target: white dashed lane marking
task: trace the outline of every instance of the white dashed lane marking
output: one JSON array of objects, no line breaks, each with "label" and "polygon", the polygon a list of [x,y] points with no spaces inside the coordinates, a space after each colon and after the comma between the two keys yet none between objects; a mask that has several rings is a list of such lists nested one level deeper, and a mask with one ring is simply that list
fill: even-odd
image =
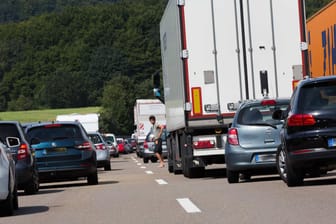
[{"label": "white dashed lane marking", "polygon": [[144,166],[139,167],[142,169],[146,169],[146,167]]},{"label": "white dashed lane marking", "polygon": [[137,163],[138,167],[139,166],[143,165],[141,163]]},{"label": "white dashed lane marking", "polygon": [[156,179],[155,181],[160,185],[164,185],[168,184],[165,180],[161,179]]},{"label": "white dashed lane marking", "polygon": [[178,202],[187,213],[199,213],[202,211],[188,198],[180,198],[175,200],[179,201]]},{"label": "white dashed lane marking", "polygon": [[146,171],[146,174],[153,174],[153,172],[151,171]]}]

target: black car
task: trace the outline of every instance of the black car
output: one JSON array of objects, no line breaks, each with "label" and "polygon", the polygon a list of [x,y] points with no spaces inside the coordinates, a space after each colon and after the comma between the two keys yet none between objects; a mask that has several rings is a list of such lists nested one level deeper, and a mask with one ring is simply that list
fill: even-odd
[{"label": "black car", "polygon": [[97,164],[96,149],[94,145],[88,137],[86,132],[83,127],[79,122],[63,122],[44,122],[36,124],[27,125],[25,129],[27,139],[35,150],[35,153],[40,180],[44,182],[58,180],[75,180],[80,177],[86,177],[89,185],[93,185],[98,184]]},{"label": "black car", "polygon": [[336,76],[331,76],[312,79],[302,80],[298,85],[291,98],[290,105],[287,111],[275,111],[272,118],[281,119],[285,119],[284,127],[281,132],[281,144],[278,149],[276,157],[277,169],[282,179],[289,186],[303,185],[305,177],[314,177],[323,175],[336,168]]},{"label": "black car", "polygon": [[37,169],[36,161],[34,153],[35,153],[31,146],[27,140],[25,135],[21,124],[17,121],[0,121],[0,138],[2,142],[8,137],[16,137],[21,141],[19,146],[10,147],[11,152],[13,156],[15,162],[16,172],[16,176],[18,189],[23,190],[27,194],[33,194],[39,191],[39,177]]}]

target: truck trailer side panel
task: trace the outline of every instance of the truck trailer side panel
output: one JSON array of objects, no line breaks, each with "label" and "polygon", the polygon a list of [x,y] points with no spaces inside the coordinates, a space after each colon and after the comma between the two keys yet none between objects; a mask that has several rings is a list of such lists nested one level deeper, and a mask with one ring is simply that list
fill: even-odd
[{"label": "truck trailer side panel", "polygon": [[334,0],[310,18],[307,21],[308,45],[309,57],[309,61],[310,77],[316,77],[330,75],[336,75],[336,0]]}]

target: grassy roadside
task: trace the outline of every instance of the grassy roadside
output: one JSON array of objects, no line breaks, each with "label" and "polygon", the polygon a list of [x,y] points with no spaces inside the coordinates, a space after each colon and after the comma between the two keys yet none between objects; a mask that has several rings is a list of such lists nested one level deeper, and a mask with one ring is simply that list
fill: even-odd
[{"label": "grassy roadside", "polygon": [[27,122],[44,121],[50,121],[55,120],[57,115],[66,114],[79,113],[77,114],[98,113],[99,113],[100,107],[87,107],[85,108],[78,108],[56,109],[39,110],[23,111],[16,111],[4,112],[0,112],[0,120],[12,120],[19,121],[23,123]]}]

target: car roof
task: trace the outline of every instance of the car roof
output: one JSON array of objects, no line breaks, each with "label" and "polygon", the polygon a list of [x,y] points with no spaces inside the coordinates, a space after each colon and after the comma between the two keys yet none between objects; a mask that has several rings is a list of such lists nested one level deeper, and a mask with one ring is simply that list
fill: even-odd
[{"label": "car roof", "polygon": [[289,97],[287,98],[266,98],[260,99],[246,100],[242,101],[240,105],[238,110],[247,106],[257,105],[261,105],[262,102],[270,101],[274,101],[278,104],[289,103],[290,99]]},{"label": "car roof", "polygon": [[24,124],[24,127],[27,128],[39,127],[52,124],[68,124],[79,125],[80,123],[76,121],[46,121],[42,122],[36,122],[28,123]]},{"label": "car roof", "polygon": [[315,83],[319,83],[329,81],[336,81],[336,75],[331,75],[333,76],[325,76],[314,78],[310,78],[304,79],[300,81],[297,87],[299,87],[303,86],[307,84]]}]

